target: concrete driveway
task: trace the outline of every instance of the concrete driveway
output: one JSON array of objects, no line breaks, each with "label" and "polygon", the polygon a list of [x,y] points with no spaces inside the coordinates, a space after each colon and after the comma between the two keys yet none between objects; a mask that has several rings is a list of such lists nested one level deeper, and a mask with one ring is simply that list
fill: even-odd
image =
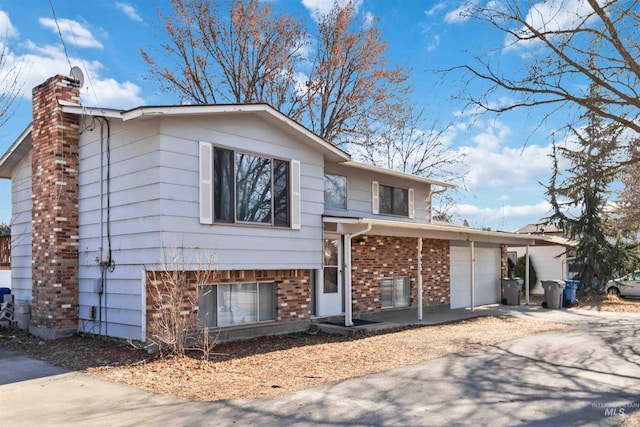
[{"label": "concrete driveway", "polygon": [[110,426],[288,425],[353,425],[438,426],[442,425],[553,426],[619,425],[632,410],[640,410],[640,314],[597,313],[578,310],[543,310],[538,307],[502,308],[512,315],[565,321],[574,324],[570,330],[543,334],[503,343],[496,346],[457,354],[416,365],[340,382],[278,397],[253,400],[209,402],[192,402],[154,394],[132,387],[111,383],[73,372],[68,372],[5,350],[0,350],[0,423],[7,426],[60,426],[77,425]]}]

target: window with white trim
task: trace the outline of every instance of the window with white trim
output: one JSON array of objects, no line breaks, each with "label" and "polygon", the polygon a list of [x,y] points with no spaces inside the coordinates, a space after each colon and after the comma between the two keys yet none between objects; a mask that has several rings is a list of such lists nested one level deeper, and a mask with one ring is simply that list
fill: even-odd
[{"label": "window with white trim", "polygon": [[275,282],[255,282],[251,283],[244,283],[204,285],[199,288],[198,308],[199,326],[204,327],[221,327],[272,321],[276,320],[276,303]]},{"label": "window with white trim", "polygon": [[300,228],[300,163],[296,160],[286,160],[265,156],[256,155],[214,146],[210,143],[200,141],[200,222],[204,224],[221,223],[240,223],[269,224],[280,227]]},{"label": "window with white trim", "polygon": [[376,181],[372,181],[372,212],[375,214],[381,214],[414,218],[415,213],[414,196],[414,189],[397,187],[380,184]]},{"label": "window with white trim", "polygon": [[324,199],[325,207],[328,208],[347,210],[347,178],[343,176],[325,173],[324,178]]},{"label": "window with white trim", "polygon": [[410,298],[409,291],[410,293],[410,281],[408,276],[400,276],[398,277],[386,277],[381,279],[381,299],[382,309],[387,308],[408,307]]}]

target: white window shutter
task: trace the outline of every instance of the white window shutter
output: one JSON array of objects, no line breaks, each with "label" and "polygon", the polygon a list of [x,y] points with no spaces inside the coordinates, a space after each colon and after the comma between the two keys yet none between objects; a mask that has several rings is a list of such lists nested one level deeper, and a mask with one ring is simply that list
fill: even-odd
[{"label": "white window shutter", "polygon": [[291,195],[291,229],[300,229],[301,227],[301,165],[299,160],[291,160],[290,164],[291,168],[290,173]]},{"label": "white window shutter", "polygon": [[379,183],[376,181],[372,181],[372,213],[375,214],[379,214]]},{"label": "white window shutter", "polygon": [[213,219],[213,147],[211,143],[204,142],[200,141],[199,145],[199,215],[201,224],[213,224]]},{"label": "white window shutter", "polygon": [[415,216],[414,192],[414,188],[409,188],[408,191],[408,210],[409,218],[414,218]]}]

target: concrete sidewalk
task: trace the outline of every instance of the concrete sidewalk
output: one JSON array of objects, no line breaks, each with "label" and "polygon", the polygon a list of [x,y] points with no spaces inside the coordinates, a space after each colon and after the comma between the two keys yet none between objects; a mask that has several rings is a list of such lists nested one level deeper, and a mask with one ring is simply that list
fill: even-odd
[{"label": "concrete sidewalk", "polygon": [[[330,384],[299,392],[266,399],[210,402],[194,402],[173,398],[63,370],[5,350],[0,351],[0,421],[7,426],[54,426],[87,425],[97,426],[288,425],[310,426],[323,425],[490,425],[495,426],[528,425],[573,426],[596,425],[618,425],[632,409],[640,410],[640,343],[636,336],[640,318],[638,314],[601,313],[579,310],[544,310],[538,307],[491,306],[475,310],[471,315],[492,314],[559,321],[575,324],[570,330],[546,333],[504,343],[499,345],[452,355],[424,363]],[[470,313],[460,312],[457,318],[463,318]]]}]

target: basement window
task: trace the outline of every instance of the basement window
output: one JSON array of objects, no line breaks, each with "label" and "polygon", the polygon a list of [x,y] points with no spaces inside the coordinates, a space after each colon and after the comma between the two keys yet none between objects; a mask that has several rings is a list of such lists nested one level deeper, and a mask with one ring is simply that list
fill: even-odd
[{"label": "basement window", "polygon": [[198,313],[200,327],[221,327],[272,321],[276,320],[276,305],[275,282],[257,282],[253,283],[244,283],[207,285],[201,286],[199,290]]},{"label": "basement window", "polygon": [[409,277],[405,276],[401,276],[399,277],[389,277],[381,279],[381,300],[383,309],[390,308],[409,307],[409,293],[410,285]]}]

